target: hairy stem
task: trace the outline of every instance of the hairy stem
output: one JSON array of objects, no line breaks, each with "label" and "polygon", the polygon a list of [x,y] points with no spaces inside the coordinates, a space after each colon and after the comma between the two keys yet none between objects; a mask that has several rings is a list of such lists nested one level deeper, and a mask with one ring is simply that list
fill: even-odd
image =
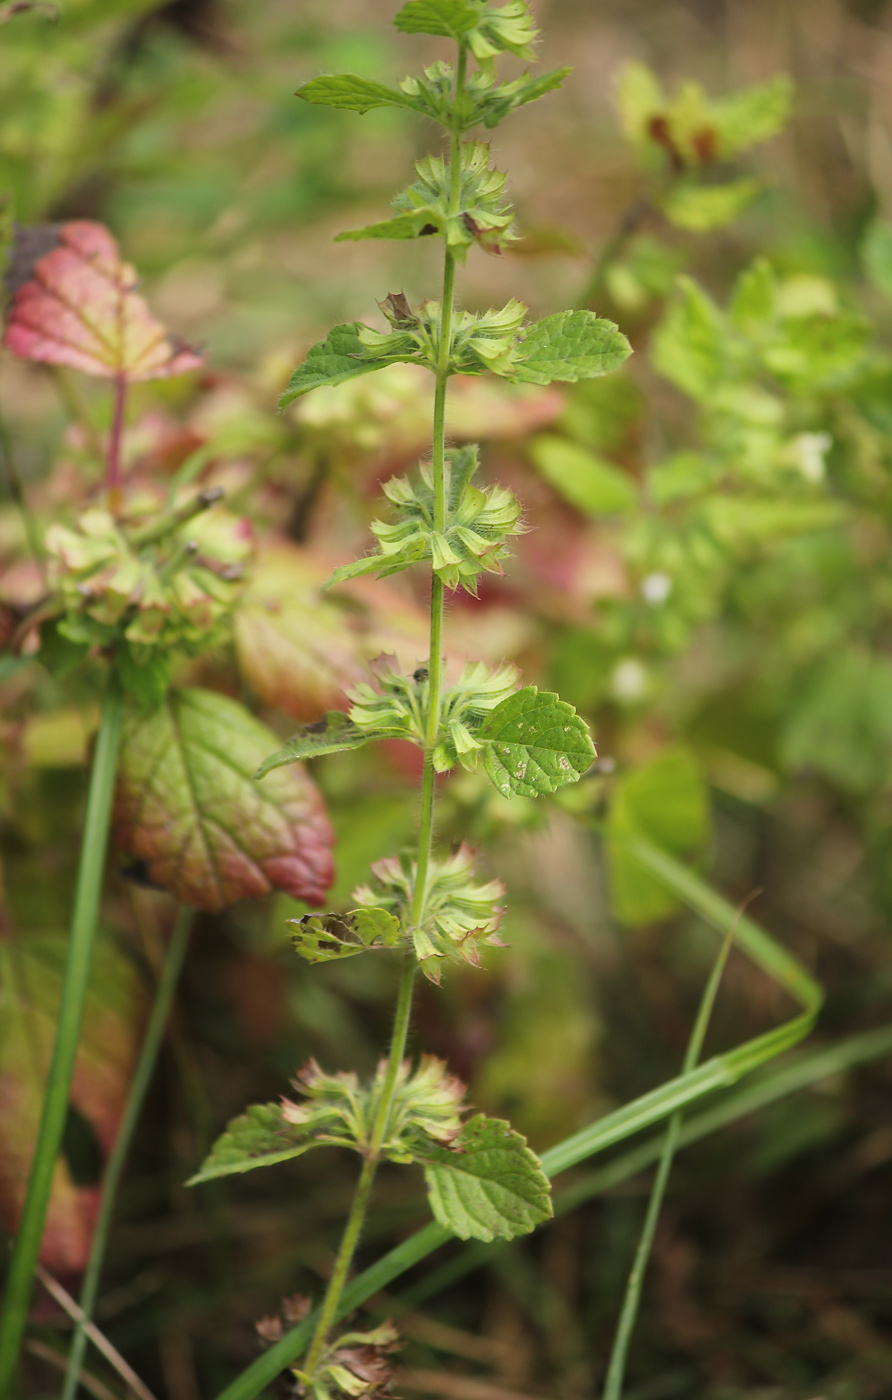
[{"label": "hairy stem", "polygon": [[[627,1355],[637,1317],[644,1277],[682,1126],[683,1115],[679,1110],[670,1118],[637,1249],[628,1280],[622,1309],[616,1331],[603,1392],[603,1400],[621,1400]],[[684,1059],[682,1074],[690,1073],[698,1063],[721,979],[734,937],[735,927],[733,923],[726,935],[703,994]]]},{"label": "hairy stem", "polygon": [[[306,1374],[314,1375],[324,1351],[330,1329],[339,1314],[341,1299],[363,1225],[381,1148],[384,1142],[408,1032],[416,964],[413,951],[406,955],[401,977],[390,1050],[369,1152],[364,1162],[337,1257],[306,1360]],[[423,922],[434,827],[435,778],[432,756],[438,737],[443,670],[444,587],[441,579],[432,574],[431,587],[429,668],[424,776],[422,783],[418,852],[410,918],[414,927]],[[456,262],[447,246],[444,262],[442,309],[435,390],[432,436],[434,499],[434,529],[443,531],[446,520],[445,453],[445,406],[450,367]],[[458,212],[461,189],[460,130],[456,121],[451,132],[450,154],[451,164],[450,213]],[[467,50],[460,45],[455,91],[456,107],[464,85],[467,67]]]},{"label": "hairy stem", "polygon": [[404,958],[390,1050],[382,1093],[373,1127],[370,1149],[364,1161],[330,1281],[323,1302],[305,1366],[306,1373],[313,1376],[323,1353],[331,1326],[336,1319],[341,1299],[363,1224],[386,1130],[400,1066],[404,1055],[410,1019],[413,987],[416,968],[414,954],[410,952]]},{"label": "hairy stem", "polygon": [[115,679],[110,677],[104,699],[97,742],[93,761],[67,959],[53,1053],[24,1205],[7,1278],[4,1306],[0,1322],[0,1395],[8,1394],[19,1355],[52,1186],[68,1110],[69,1097],[82,1021],[97,924],[122,719],[122,698]]},{"label": "hairy stem", "polygon": [[195,915],[191,908],[180,907],[157,985],[155,998],[121,1122],[103,1177],[101,1203],[79,1299],[80,1312],[73,1337],[61,1400],[72,1400],[77,1391],[87,1340],[87,1334],[98,1290],[105,1251],[120,1178],[133,1135],[154,1070],[184,960]]}]

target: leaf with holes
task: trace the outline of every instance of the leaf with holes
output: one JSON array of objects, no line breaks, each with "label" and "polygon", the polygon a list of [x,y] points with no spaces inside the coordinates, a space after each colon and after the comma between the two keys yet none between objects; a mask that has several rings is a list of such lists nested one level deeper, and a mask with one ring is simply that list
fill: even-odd
[{"label": "leaf with holes", "polygon": [[73,368],[91,375],[122,379],[131,382],[167,377],[200,367],[205,357],[170,334],[150,311],[144,298],[137,292],[138,278],[133,266],[121,260],[116,241],[103,225],[86,220],[17,231],[6,282],[11,292],[3,344],[22,358]]},{"label": "leaf with holes", "polygon": [[374,949],[393,948],[399,943],[402,931],[399,920],[385,909],[373,907],[356,909],[346,913],[308,914],[299,919],[285,921],[293,928],[292,939],[296,952],[308,962],[320,962],[346,958]]},{"label": "leaf with holes", "polygon": [[595,749],[586,724],[571,705],[549,692],[540,692],[533,686],[523,688],[503,701],[491,712],[483,726],[474,736],[484,746],[483,761],[487,773],[497,790],[507,799],[516,795],[532,797],[553,792],[566,784],[575,782],[587,771],[595,757]]},{"label": "leaf with holes", "polygon": [[[3,1125],[3,1149],[0,1155],[0,1225],[10,1234],[15,1234],[24,1199],[54,1042],[68,942],[65,933],[30,931],[14,939],[6,926],[0,928],[0,1117]],[[70,1100],[88,1140],[90,1132],[103,1153],[109,1152],[115,1139],[138,1046],[143,1016],[143,988],[134,962],[108,940],[101,938],[94,954],[83,1029]],[[51,1273],[79,1273],[87,1262],[100,1195],[98,1180],[84,1186],[63,1157],[55,1166],[51,1198],[40,1258]]]},{"label": "leaf with holes", "polygon": [[319,792],[301,768],[291,766],[260,786],[252,777],[277,737],[234,700],[202,689],[171,691],[163,704],[151,715],[131,710],[125,725],[115,812],[116,836],[122,848],[147,865],[147,877],[183,902],[210,911],[218,911],[240,899],[282,890],[311,904],[319,902],[333,881],[332,833]]},{"label": "leaf with holes", "polygon": [[527,1147],[526,1140],[505,1121],[478,1115],[468,1121],[449,1149],[426,1144],[415,1149],[415,1157],[424,1167],[432,1211],[438,1223],[462,1239],[474,1238],[488,1242],[528,1234],[552,1216],[549,1184],[536,1155]]}]

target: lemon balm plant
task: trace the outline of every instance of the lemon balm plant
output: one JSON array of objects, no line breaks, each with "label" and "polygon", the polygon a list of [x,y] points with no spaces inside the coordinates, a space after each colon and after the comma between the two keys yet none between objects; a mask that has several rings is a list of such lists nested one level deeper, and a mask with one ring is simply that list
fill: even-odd
[{"label": "lemon balm plant", "polygon": [[560,85],[568,70],[499,83],[494,62],[503,52],[530,59],[536,30],[524,0],[497,7],[472,0],[411,0],[395,17],[399,30],[453,39],[457,49],[454,65],[438,62],[394,89],[350,75],[315,78],[298,93],[307,101],[363,112],[381,106],[406,106],[442,126],[449,151],[418,162],[416,182],[395,200],[392,218],[341,236],[346,239],[441,237],[445,249],[441,298],[413,307],[401,292],[379,303],[390,327],[380,332],[358,322],[337,326],[295,371],[281,406],[323,385],[334,386],[398,362],[423,365],[435,376],[431,454],[414,479],[399,477],[385,485],[391,519],[374,522],[375,550],[334,572],[331,585],[369,572],[384,577],[418,565],[430,569],[430,659],[411,675],[400,674],[394,657],[379,658],[372,682],[354,688],[350,713],[327,713],[266,760],[257,777],[289,764],[387,739],[413,741],[424,753],[417,849],[377,863],[350,913],[305,916],[294,925],[295,949],[310,962],[389,952],[399,964],[399,988],[389,1053],[369,1085],[349,1073],[327,1074],[312,1063],[297,1080],[300,1101],[254,1107],[230,1125],[195,1178],[197,1182],[293,1158],[317,1146],[334,1143],[359,1153],[362,1163],[351,1210],[308,1351],[296,1373],[302,1386],[318,1396],[377,1388],[379,1377],[365,1384],[349,1364],[352,1346],[389,1346],[387,1330],[331,1339],[380,1161],[423,1165],[433,1212],[440,1226],[464,1239],[503,1240],[531,1231],[551,1215],[548,1182],[537,1159],[508,1123],[479,1115],[463,1118],[463,1087],[438,1060],[426,1056],[415,1066],[405,1058],[414,980],[419,969],[435,983],[452,962],[479,964],[481,945],[497,944],[504,889],[499,880],[479,881],[469,847],[442,853],[435,845],[436,775],[480,764],[501,795],[539,797],[579,779],[596,755],[587,727],[570,705],[531,686],[521,688],[514,668],[470,664],[451,683],[444,670],[444,599],[447,588],[476,592],[481,572],[501,572],[510,538],[522,529],[519,502],[499,485],[480,484],[477,448],[448,449],[445,434],[446,389],[451,376],[493,373],[513,383],[571,382],[604,374],[622,364],[631,347],[615,325],[586,310],[568,311],[528,325],[522,303],[473,314],[456,308],[456,270],[475,244],[497,254],[514,235],[505,175],[492,168],[488,144],[467,136]]}]

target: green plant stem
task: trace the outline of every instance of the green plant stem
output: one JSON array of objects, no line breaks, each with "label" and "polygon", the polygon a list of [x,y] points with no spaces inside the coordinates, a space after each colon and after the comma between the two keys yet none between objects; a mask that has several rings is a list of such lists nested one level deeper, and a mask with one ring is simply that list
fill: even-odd
[{"label": "green plant stem", "polygon": [[110,677],[104,698],[92,768],[68,952],[54,1047],[24,1205],[7,1278],[4,1306],[0,1322],[0,1396],[8,1395],[17,1363],[52,1186],[65,1125],[97,925],[122,720],[122,697],[114,677]]},{"label": "green plant stem", "polygon": [[[331,1327],[337,1317],[353,1257],[362,1229],[382,1145],[384,1141],[408,1032],[416,963],[413,952],[405,957],[395,1014],[391,1046],[369,1152],[363,1164],[339,1250],[306,1359],[305,1373],[313,1377],[323,1354]],[[438,738],[443,669],[444,588],[441,580],[433,573],[431,583],[430,636],[425,765],[422,784],[418,852],[410,918],[414,927],[423,922],[434,827],[435,777],[432,756]],[[447,248],[445,253],[442,307],[435,391],[432,436],[435,529],[443,531],[446,519],[445,461],[445,405],[450,366],[456,261]],[[450,213],[458,210],[461,188],[460,131],[456,123],[451,134]],[[456,77],[456,105],[464,85],[467,65],[467,50],[461,44]]]},{"label": "green plant stem", "polygon": [[313,1375],[323,1353],[331,1327],[339,1314],[338,1309],[364,1221],[385,1135],[400,1066],[404,1055],[409,1028],[414,980],[416,966],[414,954],[410,952],[404,957],[390,1049],[384,1083],[373,1128],[370,1149],[364,1160],[332,1275],[319,1314],[306,1362],[306,1374]]},{"label": "green plant stem", "polygon": [[[644,1278],[682,1126],[683,1116],[680,1111],[674,1114],[669,1122],[638,1245],[628,1280],[622,1308],[615,1335],[603,1391],[603,1400],[621,1400],[627,1355],[638,1313]],[[707,1029],[724,969],[734,937],[733,923],[725,938],[705,989],[684,1058],[682,1074],[690,1073],[699,1061]]]},{"label": "green plant stem", "polygon": [[180,907],[159,977],[153,1004],[120,1126],[103,1177],[101,1203],[79,1299],[80,1314],[73,1337],[61,1400],[72,1400],[77,1391],[87,1340],[87,1328],[92,1318],[119,1181],[157,1060],[186,952],[195,915],[194,909]]}]

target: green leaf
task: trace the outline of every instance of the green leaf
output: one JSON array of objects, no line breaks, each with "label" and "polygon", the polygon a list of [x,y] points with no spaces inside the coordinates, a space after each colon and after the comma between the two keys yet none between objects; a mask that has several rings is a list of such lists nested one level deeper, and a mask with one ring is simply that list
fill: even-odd
[{"label": "green leaf", "polygon": [[275,735],[235,701],[215,692],[192,689],[170,692],[162,705],[149,716],[132,709],[124,721],[114,825],[119,845],[146,865],[147,877],[184,903],[216,913],[237,900],[281,890],[313,904],[321,900],[332,882],[332,834],[319,793],[304,771],[293,767],[262,787],[252,779],[258,765],[275,741]]},{"label": "green leaf", "polygon": [[356,909],[344,914],[308,914],[297,920],[287,920],[293,929],[292,940],[298,954],[310,962],[322,962],[349,957],[376,948],[390,948],[398,943],[401,933],[401,925],[397,918],[384,909],[372,907]]},{"label": "green leaf", "polygon": [[662,201],[661,208],[668,220],[676,226],[694,232],[703,232],[727,225],[739,216],[759,191],[759,181],[752,178],[743,178],[717,185],[678,184]]},{"label": "green leaf", "polygon": [[892,223],[876,219],[869,225],[861,246],[861,254],[866,271],[876,287],[892,301]]},{"label": "green leaf", "polygon": [[418,109],[419,105],[416,99],[404,92],[352,74],[322,75],[301,86],[294,95],[310,103],[355,111],[361,114],[376,108],[394,106]]},{"label": "green leaf", "polygon": [[530,441],[530,454],[538,471],[563,498],[585,514],[597,517],[635,509],[638,499],[638,493],[634,482],[626,473],[572,441],[556,435],[542,434]]},{"label": "green leaf", "polygon": [[777,279],[771,263],[764,257],[757,257],[754,262],[742,271],[735,282],[730,308],[731,319],[736,327],[750,337],[764,336],[770,328],[776,313],[778,289]]},{"label": "green leaf", "polygon": [[516,365],[509,377],[517,381],[542,384],[554,382],[571,382],[598,377],[615,369],[632,353],[630,344],[614,323],[598,317],[588,309],[562,312],[535,323],[525,332]]},{"label": "green leaf", "polygon": [[885,783],[892,768],[892,665],[886,658],[853,648],[843,648],[823,662],[808,677],[784,721],[780,739],[780,755],[788,769],[817,771],[846,792],[869,793]]},{"label": "green leaf", "polygon": [[397,29],[408,34],[423,33],[459,40],[477,24],[480,12],[466,0],[410,0],[397,14],[393,22]]},{"label": "green leaf", "polygon": [[244,1114],[231,1121],[226,1130],[214,1144],[201,1169],[186,1182],[189,1187],[220,1177],[240,1173],[292,1159],[321,1144],[308,1137],[303,1126],[286,1123],[283,1117],[281,1105],[272,1103],[252,1105]]},{"label": "green leaf", "polygon": [[476,737],[484,745],[483,762],[487,773],[497,790],[506,798],[516,795],[530,797],[553,792],[568,783],[576,782],[587,771],[595,757],[595,750],[587,726],[571,706],[554,695],[531,686],[518,691],[499,704],[491,713]]},{"label": "green leaf", "polygon": [[706,788],[698,765],[688,750],[677,747],[665,751],[653,760],[623,777],[617,783],[607,820],[607,852],[612,902],[617,919],[626,924],[644,924],[667,916],[676,910],[676,901],[663,883],[646,870],[630,851],[625,839],[635,836],[642,837],[677,856],[703,846],[708,834],[708,805]]},{"label": "green leaf", "polygon": [[255,779],[261,779],[275,769],[311,758],[360,747],[374,739],[375,735],[357,728],[342,711],[331,711],[313,723],[304,726],[286,744],[264,759],[254,774]]},{"label": "green leaf", "polygon": [[372,240],[376,239],[401,241],[414,239],[421,236],[423,229],[431,227],[431,221],[427,210],[416,213],[403,213],[392,218],[354,229],[343,231],[335,236],[334,242]]},{"label": "green leaf", "polygon": [[670,308],[654,336],[652,359],[655,368],[685,393],[697,400],[705,400],[710,397],[723,374],[725,357],[726,332],[718,309],[704,291],[689,277],[679,277],[679,298]]},{"label": "green leaf", "polygon": [[462,1239],[474,1238],[488,1242],[525,1235],[553,1216],[548,1181],[535,1154],[527,1147],[526,1140],[505,1121],[478,1115],[469,1120],[451,1148],[424,1147],[417,1150],[416,1158],[423,1162],[432,1211],[438,1223]]},{"label": "green leaf", "polygon": [[411,359],[411,356],[395,355],[372,357],[359,338],[362,322],[340,324],[333,328],[326,340],[312,347],[303,363],[292,374],[288,387],[279,400],[279,406],[282,410],[297,398],[322,385],[333,386],[378,370],[390,364]]},{"label": "green leaf", "polygon": [[724,160],[746,149],[770,139],[781,131],[789,118],[793,95],[793,84],[787,75],[780,75],[765,83],[753,86],[711,105],[711,118],[718,136],[718,154]]}]

